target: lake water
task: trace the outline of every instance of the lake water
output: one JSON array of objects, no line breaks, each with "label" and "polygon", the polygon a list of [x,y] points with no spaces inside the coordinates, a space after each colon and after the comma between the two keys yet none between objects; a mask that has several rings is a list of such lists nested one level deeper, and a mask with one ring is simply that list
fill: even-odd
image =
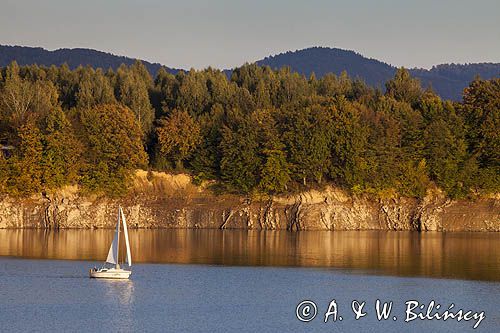
[{"label": "lake water", "polygon": [[[89,267],[102,264],[113,235],[113,230],[76,231],[0,230],[0,331],[104,331],[209,332],[303,332],[360,331],[410,332],[425,331],[455,332],[459,331],[499,332],[500,325],[500,234],[492,233],[339,232],[315,232],[187,230],[130,230],[130,239],[134,263],[131,281],[92,280],[87,277]],[[415,320],[405,323],[405,301],[414,300],[427,305],[432,299],[441,305],[444,312],[453,302],[455,311],[461,309],[484,313],[485,318],[476,330],[472,329],[476,321]],[[300,322],[296,316],[296,307],[303,300],[315,301],[318,316],[310,322]],[[395,302],[389,319],[378,321],[375,312],[376,299]],[[334,298],[342,320],[323,322],[329,304]],[[364,317],[356,321],[351,306],[352,300],[366,301]]]}]

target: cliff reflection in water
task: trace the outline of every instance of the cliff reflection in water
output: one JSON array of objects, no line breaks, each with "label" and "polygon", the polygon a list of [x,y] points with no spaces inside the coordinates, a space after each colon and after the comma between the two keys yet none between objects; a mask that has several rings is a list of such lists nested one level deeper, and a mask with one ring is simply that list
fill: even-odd
[{"label": "cliff reflection in water", "polygon": [[[381,274],[413,276],[423,276],[500,281],[500,233],[432,233],[365,231],[307,232],[263,231],[167,229],[163,230],[130,230],[130,241],[134,262],[169,263],[188,263],[232,265],[295,266],[326,267],[361,270]],[[104,261],[113,236],[113,230],[67,230],[57,231],[35,230],[0,230],[0,255],[20,257]]]}]

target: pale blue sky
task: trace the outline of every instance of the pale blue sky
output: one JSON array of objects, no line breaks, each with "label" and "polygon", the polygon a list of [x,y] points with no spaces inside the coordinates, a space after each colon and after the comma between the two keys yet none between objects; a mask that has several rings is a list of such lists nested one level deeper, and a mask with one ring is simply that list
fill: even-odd
[{"label": "pale blue sky", "polygon": [[83,1],[61,0],[0,0],[0,44],[41,46],[51,50],[63,47],[86,47],[161,63],[170,66],[183,68],[212,66],[226,68],[257,60],[271,54],[313,46],[328,46],[354,50],[366,56],[378,59],[397,66],[426,67],[445,62],[500,62],[500,0],[417,0],[353,0],[349,1],[319,0],[300,1],[290,0],[256,0],[248,1],[214,0],[208,1],[194,0],[172,1],[149,0],[137,1],[87,0]]}]

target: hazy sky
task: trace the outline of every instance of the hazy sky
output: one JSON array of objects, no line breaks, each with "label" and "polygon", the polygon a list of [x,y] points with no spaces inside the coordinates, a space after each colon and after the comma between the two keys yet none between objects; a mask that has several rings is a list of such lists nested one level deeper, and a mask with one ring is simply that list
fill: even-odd
[{"label": "hazy sky", "polygon": [[500,0],[353,0],[349,1],[319,0],[300,1],[290,0],[256,0],[248,1],[226,0],[194,0],[172,1],[148,0],[141,1],[83,0],[79,1],[65,0],[0,0],[0,44],[40,46],[51,50],[64,47],[86,47],[161,63],[168,66],[184,68],[202,68],[209,65],[226,68],[257,60],[271,54],[313,46],[328,46],[354,50],[366,56],[399,66],[414,67],[426,67],[445,62],[500,62]]}]

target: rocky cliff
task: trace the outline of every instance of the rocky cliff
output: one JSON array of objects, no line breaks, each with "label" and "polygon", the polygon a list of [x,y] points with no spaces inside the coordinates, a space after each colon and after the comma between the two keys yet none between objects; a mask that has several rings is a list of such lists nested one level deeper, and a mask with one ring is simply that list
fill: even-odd
[{"label": "rocky cliff", "polygon": [[202,186],[194,186],[188,176],[138,171],[131,192],[126,198],[114,199],[79,195],[78,189],[69,187],[56,193],[45,194],[26,199],[6,197],[0,199],[0,228],[112,228],[115,224],[117,207],[122,204],[130,228],[228,228],[308,230],[410,230],[433,231],[500,231],[500,201],[498,197],[486,198],[474,201],[457,201],[447,199],[436,192],[422,200],[404,198],[394,199],[375,199],[365,196],[354,196],[332,187],[327,187],[321,191],[313,190],[295,195],[252,200],[234,195],[216,195]]}]

